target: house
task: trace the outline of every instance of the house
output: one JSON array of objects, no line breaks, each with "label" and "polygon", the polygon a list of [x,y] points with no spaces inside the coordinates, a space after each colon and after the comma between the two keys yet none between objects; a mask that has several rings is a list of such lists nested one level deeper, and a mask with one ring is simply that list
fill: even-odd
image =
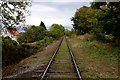
[{"label": "house", "polygon": [[8,36],[13,40],[15,40],[18,44],[17,40],[17,36],[21,34],[16,30],[18,29],[14,28],[10,28],[4,27],[1,32],[1,36],[5,36],[4,37]]}]

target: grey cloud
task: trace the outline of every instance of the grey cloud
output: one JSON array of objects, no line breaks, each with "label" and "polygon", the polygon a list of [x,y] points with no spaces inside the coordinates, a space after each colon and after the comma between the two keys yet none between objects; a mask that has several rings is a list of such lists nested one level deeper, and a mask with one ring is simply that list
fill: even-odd
[{"label": "grey cloud", "polygon": [[[31,14],[30,19],[34,19],[30,22],[30,20],[27,21],[27,23],[32,23],[30,24],[38,25],[40,22],[40,20],[43,20],[47,23],[44,23],[48,26],[51,26],[50,22],[51,23],[50,21],[49,23],[50,19],[51,19],[53,23],[55,22],[59,22],[57,23],[58,25],[60,21],[60,25],[62,22],[62,26],[63,24],[67,30],[68,29],[70,30],[72,28],[72,24],[71,26],[72,22],[71,23],[70,19],[74,14],[76,10],[77,9],[78,9],[83,6],[90,6],[90,2],[33,2],[32,5],[33,6],[29,9],[31,10]],[[66,22],[66,23],[60,20],[58,19],[62,19],[66,21]],[[55,19],[57,20],[59,21],[55,21]],[[67,21],[65,20],[69,20]],[[29,17],[28,18],[29,20]]]}]

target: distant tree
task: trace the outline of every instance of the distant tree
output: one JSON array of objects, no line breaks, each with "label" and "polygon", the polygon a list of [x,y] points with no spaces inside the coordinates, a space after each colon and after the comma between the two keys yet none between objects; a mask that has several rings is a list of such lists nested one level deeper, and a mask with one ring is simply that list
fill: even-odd
[{"label": "distant tree", "polygon": [[26,28],[25,29],[25,33],[20,35],[17,40],[18,40],[19,43],[24,43],[33,42],[41,40],[45,37],[45,29],[41,26],[34,26],[33,24],[33,26]]},{"label": "distant tree", "polygon": [[46,30],[47,30],[45,25],[43,21],[41,21],[40,26],[44,27],[45,29]]},{"label": "distant tree", "polygon": [[75,29],[72,28],[70,32],[70,34],[76,34]]},{"label": "distant tree", "polygon": [[64,27],[61,25],[56,24],[52,24],[52,26],[50,28],[50,32],[51,32],[53,37],[56,39],[57,39],[62,36],[64,35],[64,31],[65,31]]},{"label": "distant tree", "polygon": [[65,35],[70,36],[70,30],[66,29],[65,31]]}]

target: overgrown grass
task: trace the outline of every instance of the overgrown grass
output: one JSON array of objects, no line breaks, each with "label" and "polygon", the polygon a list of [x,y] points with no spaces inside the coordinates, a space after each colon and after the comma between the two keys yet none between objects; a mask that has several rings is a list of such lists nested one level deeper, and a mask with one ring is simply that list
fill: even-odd
[{"label": "overgrown grass", "polygon": [[71,47],[73,52],[79,68],[84,71],[85,70],[89,71],[85,73],[81,73],[84,78],[114,78],[118,77],[118,54],[120,53],[120,49],[118,47],[114,47],[107,43],[103,43],[98,41],[92,41],[80,40],[82,39],[75,37],[77,38],[71,38],[69,41]]},{"label": "overgrown grass", "polygon": [[[120,50],[117,46],[116,48],[111,46],[110,44],[106,44],[101,42],[95,41],[84,41],[80,39],[77,40],[77,45],[80,47],[88,48],[91,50],[89,50],[92,55],[104,56],[103,55],[106,57],[115,58],[117,58],[120,51]],[[113,58],[113,60],[114,60],[114,59]]]},{"label": "overgrown grass", "polygon": [[73,70],[75,69],[70,67],[73,67],[70,53],[69,52],[69,48],[68,50],[67,44],[65,38],[64,38],[59,50],[57,54],[56,55],[54,60],[56,61],[53,62],[54,66],[53,64],[54,70],[58,71],[56,70],[60,71],[58,70],[63,71],[70,71],[72,68]]},{"label": "overgrown grass", "polygon": [[37,56],[30,56],[30,58],[37,58]]}]

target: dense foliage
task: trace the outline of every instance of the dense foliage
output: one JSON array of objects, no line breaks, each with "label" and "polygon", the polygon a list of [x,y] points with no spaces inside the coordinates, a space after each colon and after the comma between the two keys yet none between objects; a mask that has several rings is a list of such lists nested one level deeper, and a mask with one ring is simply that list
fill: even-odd
[{"label": "dense foliage", "polygon": [[120,26],[119,28],[120,24],[119,22],[120,18],[120,2],[108,2],[110,3],[102,2],[104,3],[98,2],[93,2],[90,7],[83,7],[79,9],[78,8],[74,16],[71,20],[72,20],[74,24],[73,25],[74,28],[78,35],[79,34],[92,33],[96,35],[96,38],[105,42],[114,42],[118,44],[119,41],[120,43]]},{"label": "dense foliage", "polygon": [[[22,55],[23,59],[25,57],[25,52],[24,51],[26,50],[24,48],[17,44],[17,42],[13,40],[10,39],[12,38],[6,37],[4,38],[3,36],[2,41],[2,48],[3,46],[2,51],[2,60],[3,66],[7,64],[8,64],[13,61],[14,62],[20,61],[19,60]],[[23,56],[24,56],[24,57],[23,58]],[[24,53],[23,53],[23,52],[24,52]]]},{"label": "dense foliage", "polygon": [[26,33],[21,34],[18,38],[18,42],[21,43],[29,43],[41,40],[45,40],[46,37],[54,37],[52,38],[57,39],[64,35],[64,27],[62,25],[54,24],[50,27],[50,31],[46,30],[44,29],[46,29],[44,25],[44,27],[42,26],[34,26],[34,25],[30,27],[26,28],[24,28],[25,32]]},{"label": "dense foliage", "polygon": [[67,29],[65,31],[65,35],[70,36],[73,34],[76,34],[75,29],[71,29],[71,31]]},{"label": "dense foliage", "polygon": [[[99,9],[99,13],[98,11],[95,16],[98,20],[98,22],[96,28],[97,29],[101,29],[100,33],[102,34],[97,33],[97,32],[96,30],[96,34],[101,36],[106,39],[113,40],[111,41],[115,41],[119,39],[120,39],[120,34],[119,36],[120,32],[120,26],[119,28],[120,24],[119,22],[120,18],[120,2],[113,2],[115,3],[111,2],[108,4],[106,4],[106,9],[102,8]],[[94,6],[98,6],[99,7],[105,5],[103,4],[95,3],[91,5]],[[95,4],[99,4],[99,6],[97,5]],[[97,9],[99,8],[94,8]]]},{"label": "dense foliage", "polygon": [[84,7],[86,6],[83,7],[79,9],[78,8],[74,16],[74,18],[73,16],[71,20],[73,21],[73,24],[74,22],[73,26],[77,33],[77,34],[81,34],[88,33],[93,27],[95,23],[96,25],[97,20],[94,16],[94,14],[96,10],[94,10],[91,8],[89,7]]},{"label": "dense foliage", "polygon": [[70,36],[70,30],[66,29],[65,31],[65,35]]},{"label": "dense foliage", "polygon": [[18,38],[18,42],[20,43],[25,42],[23,43],[28,43],[38,41],[44,38],[45,34],[45,29],[41,26],[32,26],[24,29],[25,31],[25,33],[21,34]]},{"label": "dense foliage", "polygon": [[3,42],[2,44],[3,50],[2,48],[3,59],[2,57],[3,66],[18,62],[23,59],[31,55],[36,53],[36,52],[40,51],[40,47],[47,45],[53,42],[53,40],[58,39],[62,36],[64,35],[64,27],[62,25],[54,24],[53,24],[50,29],[50,31],[46,30],[45,27],[41,26],[34,26],[34,25],[30,27],[26,27],[24,28],[25,32],[19,35],[17,40],[19,43],[19,44],[15,41],[8,37],[3,37],[2,42]]},{"label": "dense foliage", "polygon": [[52,33],[52,37],[56,39],[57,39],[62,36],[64,35],[64,31],[65,31],[64,27],[62,25],[54,24],[52,26],[51,24],[50,31]]},{"label": "dense foliage", "polygon": [[19,44],[15,41],[10,39],[12,38],[9,37],[2,37],[2,63],[3,67],[10,64],[14,64],[25,58],[30,56],[31,55],[35,54],[39,49],[41,46],[42,45],[37,45],[23,44]]}]

